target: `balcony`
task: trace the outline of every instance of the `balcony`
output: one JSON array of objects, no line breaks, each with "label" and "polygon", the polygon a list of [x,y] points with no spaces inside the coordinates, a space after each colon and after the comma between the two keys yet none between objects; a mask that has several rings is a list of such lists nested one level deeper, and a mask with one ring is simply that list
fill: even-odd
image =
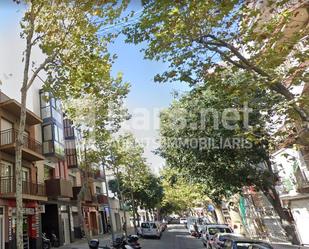
[{"label": "balcony", "polygon": [[71,181],[65,179],[61,179],[59,178],[57,179],[53,179],[45,180],[46,189],[46,193],[48,197],[55,198],[59,197],[62,198],[72,198],[73,196],[72,184]]},{"label": "balcony", "polygon": [[308,172],[306,175],[304,171],[303,173],[302,170],[298,167],[295,173],[295,175],[297,183],[297,190],[301,193],[309,193],[309,179],[305,176],[308,175],[309,175],[309,173],[308,171],[305,172]]},{"label": "balcony", "polygon": [[108,204],[108,199],[106,195],[102,194],[97,194],[97,202],[100,204]]},{"label": "balcony", "polygon": [[[23,139],[22,158],[29,161],[37,161],[44,160],[44,156],[42,154],[42,144],[37,141],[31,138],[26,134],[23,134]],[[17,136],[18,134],[18,130],[13,129],[9,129],[7,130],[1,131],[0,136],[0,150],[10,154],[15,154]]]},{"label": "balcony", "polygon": [[[81,189],[81,186],[76,186],[72,188],[73,192],[73,198],[71,199],[76,200],[77,200],[78,195]],[[94,201],[93,200],[93,197],[91,193],[90,188],[87,194],[86,192],[86,196],[85,194],[84,199],[83,201],[90,202]]]},{"label": "balcony", "polygon": [[[20,103],[19,103],[13,99],[6,98],[2,98],[0,101],[0,108],[17,117],[20,118],[21,112],[21,107]],[[31,125],[29,126],[34,125],[42,123],[42,119],[34,113],[29,110],[27,110],[26,113],[26,124]]]},{"label": "balcony", "polygon": [[[45,185],[41,183],[35,183],[27,181],[23,181],[22,184],[22,188],[23,198],[25,199],[38,200],[43,200],[41,201],[47,200],[46,196]],[[16,198],[16,179],[13,177],[1,177],[0,180],[0,192],[1,198]]]}]

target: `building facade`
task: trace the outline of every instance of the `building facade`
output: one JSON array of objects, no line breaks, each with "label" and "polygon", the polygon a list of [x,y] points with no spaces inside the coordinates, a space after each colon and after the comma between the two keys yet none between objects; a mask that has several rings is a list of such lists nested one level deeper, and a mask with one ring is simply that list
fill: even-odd
[{"label": "building facade", "polygon": [[[34,249],[42,247],[42,233],[46,233],[47,237],[55,236],[59,242],[55,246],[66,245],[83,236],[82,225],[78,215],[77,198],[83,179],[83,171],[79,168],[77,142],[72,122],[64,117],[61,107],[61,103],[48,93],[42,92],[36,85],[29,93],[29,100],[31,108],[27,108],[26,124],[22,154],[23,199],[24,207],[24,249]],[[19,125],[21,107],[17,96],[9,97],[0,91],[0,169],[1,173],[0,182],[0,249],[16,248],[16,242],[15,235],[16,231],[15,172],[15,153],[17,133]],[[107,232],[107,216],[100,204],[106,205],[105,196],[102,191],[104,178],[100,170],[90,175],[89,186],[89,195],[82,202],[84,219],[92,236]]]}]

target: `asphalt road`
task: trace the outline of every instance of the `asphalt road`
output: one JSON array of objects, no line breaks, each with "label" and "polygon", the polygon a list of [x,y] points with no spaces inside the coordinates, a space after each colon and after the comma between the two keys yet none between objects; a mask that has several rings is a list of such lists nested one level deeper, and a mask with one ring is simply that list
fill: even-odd
[{"label": "asphalt road", "polygon": [[143,249],[205,249],[202,244],[201,240],[191,237],[185,228],[184,225],[168,225],[168,229],[164,232],[160,240],[148,238],[149,239],[142,239],[141,238],[140,243]]}]

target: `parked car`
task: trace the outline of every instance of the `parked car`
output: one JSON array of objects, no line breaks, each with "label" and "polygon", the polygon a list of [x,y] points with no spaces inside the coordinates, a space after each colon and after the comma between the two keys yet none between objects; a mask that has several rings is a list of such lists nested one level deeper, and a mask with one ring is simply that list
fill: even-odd
[{"label": "parked car", "polygon": [[233,231],[228,225],[222,224],[206,224],[202,232],[202,237],[201,235],[202,241],[203,243],[206,248],[211,248],[211,243],[214,241],[212,240],[216,233],[233,233]]},{"label": "parked car", "polygon": [[187,224],[187,218],[183,218],[185,217],[181,218],[180,219],[180,224]]},{"label": "parked car", "polygon": [[162,232],[160,224],[157,222],[142,222],[141,225],[141,230],[140,235],[143,237],[155,237],[159,239],[161,238]]},{"label": "parked car", "polygon": [[[210,248],[220,249],[223,248],[224,243],[227,237],[228,239],[229,235],[231,235],[230,233],[218,233],[213,236],[213,237],[209,242]],[[235,236],[243,237],[242,235],[234,234],[232,235],[234,236],[237,237]]]},{"label": "parked car", "polygon": [[229,249],[273,249],[273,247],[267,242],[258,240],[254,240],[249,238],[237,236],[230,234],[224,236],[224,245],[220,248]]},{"label": "parked car", "polygon": [[188,217],[187,220],[187,226],[186,226],[188,230],[188,232],[192,235],[196,232],[194,226],[194,224],[198,222],[198,218],[196,217]]}]

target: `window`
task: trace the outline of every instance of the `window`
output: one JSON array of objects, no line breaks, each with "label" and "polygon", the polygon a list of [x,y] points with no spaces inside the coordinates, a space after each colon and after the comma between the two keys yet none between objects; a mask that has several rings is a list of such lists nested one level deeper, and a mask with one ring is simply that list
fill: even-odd
[{"label": "window", "polygon": [[69,175],[69,179],[72,183],[73,186],[76,186],[77,184],[76,177],[72,175]]},{"label": "window", "polygon": [[52,178],[53,173],[53,169],[47,166],[44,166],[44,180],[48,180]]},{"label": "window", "polygon": [[41,92],[40,95],[41,111],[41,118],[43,119],[52,117],[51,116],[50,101],[49,97],[50,99],[49,93],[43,92]]},{"label": "window", "polygon": [[12,169],[13,167],[11,163],[5,161],[1,161],[2,166],[1,169],[1,177],[5,178],[7,177],[11,177],[12,175]]},{"label": "window", "polygon": [[57,121],[62,124],[62,116],[61,112],[57,111],[53,106],[52,108],[52,117]]},{"label": "window", "polygon": [[30,178],[30,172],[29,168],[24,168],[23,166],[22,171],[22,180],[26,182],[29,182]]},{"label": "window", "polygon": [[47,126],[43,126],[43,139],[44,141],[48,141],[52,140],[52,125],[45,125]]},{"label": "window", "polygon": [[52,125],[51,124],[43,126],[43,153],[46,154],[53,153],[54,151],[52,137],[53,139],[52,132]]},{"label": "window", "polygon": [[10,144],[13,142],[13,132],[12,134],[13,123],[10,122],[4,119],[1,119],[1,135],[0,139],[1,141],[1,145]]},{"label": "window", "polygon": [[56,125],[54,125],[54,140],[62,144],[63,144],[64,140],[63,131],[64,130]]},{"label": "window", "polygon": [[1,161],[1,165],[2,164],[0,169],[1,171],[1,177],[0,186],[3,193],[9,193],[13,191],[13,182],[11,178],[13,177],[13,164],[5,161]]},{"label": "window", "polygon": [[59,155],[64,155],[64,148],[63,144],[61,144],[56,141],[54,143],[55,154],[56,153]]},{"label": "window", "polygon": [[101,188],[97,186],[96,187],[96,193],[99,194],[101,193]]}]

